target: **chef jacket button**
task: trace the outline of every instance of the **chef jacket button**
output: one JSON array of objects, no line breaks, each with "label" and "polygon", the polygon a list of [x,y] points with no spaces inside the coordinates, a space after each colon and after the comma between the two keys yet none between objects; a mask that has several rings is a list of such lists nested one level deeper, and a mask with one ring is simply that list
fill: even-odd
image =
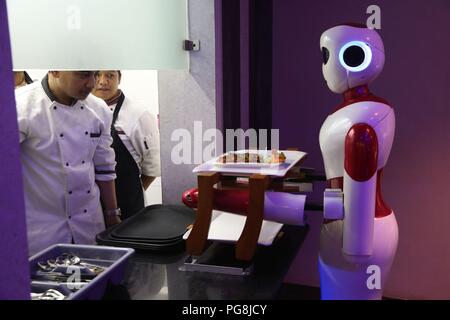
[{"label": "chef jacket button", "polygon": [[69,166],[69,163],[66,163],[66,166]]},{"label": "chef jacket button", "polygon": [[87,192],[89,195],[90,191],[90,190],[88,190]]},{"label": "chef jacket button", "polygon": [[88,131],[85,131],[85,135],[88,135]]},{"label": "chef jacket button", "polygon": [[61,137],[63,137],[65,135],[61,133],[60,136]]},{"label": "chef jacket button", "polygon": [[72,194],[72,191],[67,192],[70,194]]},{"label": "chef jacket button", "polygon": [[81,109],[84,109],[83,105],[81,105]]},{"label": "chef jacket button", "polygon": [[86,162],[83,160],[82,163],[83,164]]},{"label": "chef jacket button", "polygon": [[68,218],[71,219],[71,216],[69,214]]},{"label": "chef jacket button", "polygon": [[87,213],[87,210],[85,208],[84,213]]},{"label": "chef jacket button", "polygon": [[52,108],[55,110],[58,108],[55,106]]}]

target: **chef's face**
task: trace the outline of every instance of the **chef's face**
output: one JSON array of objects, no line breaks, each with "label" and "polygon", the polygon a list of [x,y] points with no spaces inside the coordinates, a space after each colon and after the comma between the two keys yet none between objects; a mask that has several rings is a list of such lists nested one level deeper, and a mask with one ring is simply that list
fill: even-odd
[{"label": "chef's face", "polygon": [[83,100],[87,98],[87,97],[94,87],[95,83],[95,71],[58,71],[56,77],[58,82],[58,86],[60,90],[64,92],[64,94],[71,98],[78,100]]},{"label": "chef's face", "polygon": [[117,95],[119,83],[120,83],[120,73],[116,70],[112,70],[108,71],[98,71],[95,76],[95,87],[92,93],[96,96],[105,100],[108,100],[112,98]]}]

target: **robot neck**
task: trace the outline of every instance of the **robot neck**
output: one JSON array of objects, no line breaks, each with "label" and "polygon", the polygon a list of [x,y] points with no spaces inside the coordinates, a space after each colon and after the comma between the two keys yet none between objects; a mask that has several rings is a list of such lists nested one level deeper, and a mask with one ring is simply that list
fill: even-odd
[{"label": "robot neck", "polygon": [[363,85],[356,87],[352,88],[343,93],[344,101],[335,108],[332,113],[333,113],[349,105],[360,102],[365,101],[371,101],[383,103],[389,106],[389,103],[385,100],[372,94],[369,90],[368,85]]},{"label": "robot neck", "polygon": [[354,100],[356,99],[370,96],[371,94],[367,85],[363,85],[361,86],[355,87],[350,89],[345,92],[344,93],[344,101],[346,102],[350,100]]}]

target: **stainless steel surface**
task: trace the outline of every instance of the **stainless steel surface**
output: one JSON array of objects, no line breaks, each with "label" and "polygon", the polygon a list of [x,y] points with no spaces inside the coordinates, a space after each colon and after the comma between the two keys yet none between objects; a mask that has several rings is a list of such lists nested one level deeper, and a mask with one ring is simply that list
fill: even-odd
[{"label": "stainless steel surface", "polygon": [[[282,229],[285,234],[270,247],[259,247],[252,262],[253,270],[249,276],[196,271],[180,271],[188,257],[184,251],[176,253],[137,252],[131,259],[126,270],[123,285],[108,288],[105,299],[162,300],[230,300],[273,299],[281,285],[286,273],[302,244],[308,232],[308,226],[286,226]],[[219,260],[227,260],[234,255],[234,245],[214,243],[205,252]],[[211,260],[206,256],[202,256],[202,260]]]}]

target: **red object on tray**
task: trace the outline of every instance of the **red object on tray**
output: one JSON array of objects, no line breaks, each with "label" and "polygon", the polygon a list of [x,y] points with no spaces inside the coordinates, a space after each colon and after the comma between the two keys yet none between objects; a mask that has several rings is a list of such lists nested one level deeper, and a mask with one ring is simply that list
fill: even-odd
[{"label": "red object on tray", "polygon": [[[214,189],[214,209],[240,214],[247,214],[248,209],[249,197],[249,190],[222,190]],[[193,188],[184,192],[182,198],[183,203],[187,206],[191,208],[197,208],[198,202],[198,188]]]}]

